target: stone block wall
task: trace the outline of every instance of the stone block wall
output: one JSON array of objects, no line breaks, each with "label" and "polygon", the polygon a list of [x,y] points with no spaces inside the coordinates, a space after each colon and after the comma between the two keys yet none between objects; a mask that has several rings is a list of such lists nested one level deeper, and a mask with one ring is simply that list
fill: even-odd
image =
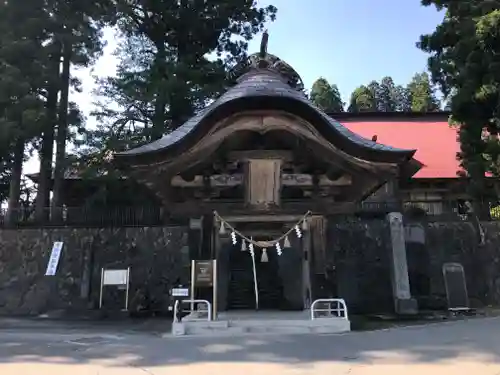
[{"label": "stone block wall", "polygon": [[[442,272],[442,264],[448,262],[458,262],[463,265],[466,278],[469,297],[473,305],[500,304],[500,223],[493,222],[481,223],[482,228],[485,232],[485,239],[484,244],[480,244],[480,237],[475,226],[469,222],[450,222],[446,223],[427,223],[426,228],[426,242],[425,247],[429,255],[430,291],[432,295],[445,295],[445,287]],[[406,251],[413,251],[410,246]]]},{"label": "stone block wall", "polygon": [[[458,221],[456,222],[406,222],[406,248],[411,291],[412,295],[418,297],[420,306],[424,308],[446,307],[446,293],[442,270],[443,263],[456,262],[463,264],[465,272],[468,292],[472,307],[490,304],[500,305],[500,223],[490,222],[480,224],[485,233],[485,242],[481,244],[477,228],[471,222]],[[390,276],[390,241],[388,223],[384,220],[334,220],[330,219],[328,225],[327,258],[325,273],[331,273],[328,287],[330,295],[345,298],[352,312],[378,312],[393,310]]]},{"label": "stone block wall", "polygon": [[[187,247],[187,227],[147,227],[145,228],[119,228],[113,229],[91,228],[76,228],[0,230],[0,314],[32,315],[54,310],[84,310],[98,307],[101,268],[131,268],[129,309],[133,312],[143,310],[166,311],[169,300],[168,291],[176,281],[186,284],[189,280],[189,251]],[[64,241],[64,246],[56,276],[44,276],[52,245],[56,241]],[[124,306],[123,292],[113,287],[108,287],[105,294],[104,304],[107,309],[118,309]]]},{"label": "stone block wall", "polygon": [[343,220],[330,219],[328,223],[327,236],[326,266],[329,282],[327,286],[331,291],[332,297],[344,298],[351,312],[376,312],[389,310],[393,307],[390,273],[390,248],[391,244],[389,226],[388,222],[384,220],[343,219]]},{"label": "stone block wall", "polygon": [[[98,307],[101,268],[131,268],[130,311],[146,311],[166,312],[170,300],[168,294],[170,288],[177,282],[187,285],[189,281],[188,227],[147,227],[143,228],[77,228],[0,230],[0,314],[32,315],[54,310],[67,310],[84,311]],[[500,223],[492,222],[482,224],[485,233],[483,245],[476,227],[471,222],[405,223],[413,228],[407,232],[406,247],[412,294],[422,297],[438,296],[442,299],[446,296],[441,266],[447,262],[459,262],[464,266],[469,294],[473,304],[500,304]],[[390,275],[390,235],[387,221],[382,219],[344,219],[334,218],[328,220],[324,278],[313,275],[322,295],[314,297],[341,297],[346,299],[352,312],[370,312],[387,311],[393,308]],[[56,277],[44,276],[53,241],[64,241],[64,246]],[[123,307],[123,291],[111,287],[106,290],[104,303],[105,309],[119,309]]]}]

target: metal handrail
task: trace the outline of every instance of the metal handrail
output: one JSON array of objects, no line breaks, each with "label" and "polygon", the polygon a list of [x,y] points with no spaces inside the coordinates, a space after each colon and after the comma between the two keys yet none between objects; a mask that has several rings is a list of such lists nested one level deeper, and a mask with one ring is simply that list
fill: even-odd
[{"label": "metal handrail", "polygon": [[[347,306],[344,299],[332,298],[326,299],[318,299],[314,300],[310,307],[311,315],[311,320],[316,319],[315,313],[321,311],[328,312],[330,317],[332,312],[336,312],[337,315],[334,317],[339,317],[348,320],[348,313]],[[319,303],[328,303],[328,309],[316,309],[315,306]],[[331,303],[336,303],[336,308],[332,308]]]},{"label": "metal handrail", "polygon": [[[207,321],[212,321],[212,307],[211,303],[207,300],[199,299],[192,299],[182,300],[178,299],[175,301],[174,308],[174,322],[177,322],[177,315],[179,304],[180,303],[192,303],[193,305],[196,303],[203,303],[207,305],[207,312],[208,314]],[[192,308],[190,311],[193,312]]]}]

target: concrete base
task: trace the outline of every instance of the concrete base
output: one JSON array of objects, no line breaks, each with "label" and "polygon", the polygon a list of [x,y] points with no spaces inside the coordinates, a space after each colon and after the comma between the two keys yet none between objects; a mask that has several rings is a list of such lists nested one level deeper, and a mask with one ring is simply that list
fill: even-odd
[{"label": "concrete base", "polygon": [[395,299],[395,310],[397,314],[404,315],[414,315],[418,314],[418,305],[417,300],[413,298],[408,298],[410,299]]},{"label": "concrete base", "polygon": [[334,333],[350,332],[350,321],[346,319],[335,317],[324,317],[311,320],[309,311],[301,312],[237,312],[220,314],[217,321],[196,321],[189,319],[178,322],[174,322],[172,328],[172,335],[177,336],[230,336],[275,334]]}]

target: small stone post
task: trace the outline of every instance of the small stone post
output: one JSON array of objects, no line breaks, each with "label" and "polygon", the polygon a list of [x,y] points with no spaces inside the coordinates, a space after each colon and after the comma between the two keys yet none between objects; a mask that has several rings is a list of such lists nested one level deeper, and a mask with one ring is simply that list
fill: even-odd
[{"label": "small stone post", "polygon": [[418,311],[417,301],[411,297],[405,242],[405,231],[402,214],[398,212],[393,212],[388,214],[387,218],[390,226],[391,242],[391,277],[395,310],[397,314],[416,314]]}]

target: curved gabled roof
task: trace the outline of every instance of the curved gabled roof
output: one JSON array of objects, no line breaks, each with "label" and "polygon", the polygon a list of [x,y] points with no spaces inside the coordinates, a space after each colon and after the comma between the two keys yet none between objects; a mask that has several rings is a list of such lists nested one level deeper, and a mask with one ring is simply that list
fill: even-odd
[{"label": "curved gabled roof", "polygon": [[242,111],[255,110],[281,110],[302,118],[315,126],[322,136],[337,147],[352,155],[368,160],[383,162],[399,162],[411,159],[416,150],[401,149],[381,144],[362,137],[351,131],[318,108],[301,92],[289,86],[280,76],[270,69],[257,69],[247,73],[240,78],[239,82],[214,102],[171,133],[154,142],[115,155],[119,158],[126,157],[138,157],[162,153],[172,154],[182,152],[207,133],[208,129],[218,121],[229,116]]}]

